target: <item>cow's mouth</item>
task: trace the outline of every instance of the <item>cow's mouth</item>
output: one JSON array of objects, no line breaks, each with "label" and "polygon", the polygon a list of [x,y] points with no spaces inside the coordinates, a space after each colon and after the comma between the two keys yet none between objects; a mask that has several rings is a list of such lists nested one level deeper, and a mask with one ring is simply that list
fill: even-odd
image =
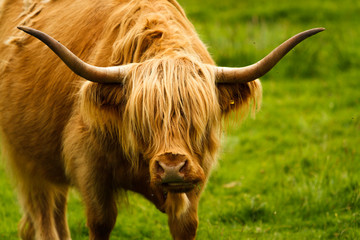
[{"label": "cow's mouth", "polygon": [[169,182],[167,183],[162,183],[161,186],[166,190],[169,192],[178,193],[183,193],[188,192],[195,188],[198,184],[198,182]]}]

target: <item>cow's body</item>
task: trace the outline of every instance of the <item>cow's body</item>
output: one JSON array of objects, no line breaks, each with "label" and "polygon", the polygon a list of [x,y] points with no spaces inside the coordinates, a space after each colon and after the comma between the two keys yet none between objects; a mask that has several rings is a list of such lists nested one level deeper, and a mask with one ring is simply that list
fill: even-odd
[{"label": "cow's body", "polygon": [[[175,239],[191,239],[195,237],[197,225],[197,206],[199,195],[214,163],[220,135],[220,117],[231,109],[230,102],[235,100],[238,106],[261,94],[258,82],[237,85],[237,89],[225,87],[217,90],[210,78],[199,84],[192,80],[177,79],[171,74],[186,78],[185,73],[195,64],[204,63],[213,64],[212,59],[178,4],[174,1],[157,0],[149,1],[103,1],[85,0],[35,1],[5,0],[2,11],[0,30],[1,71],[0,92],[0,120],[3,146],[11,170],[17,182],[19,197],[24,213],[20,229],[21,237],[30,239],[35,234],[38,239],[65,239],[69,237],[65,214],[68,185],[75,185],[79,190],[85,202],[91,238],[108,238],[116,218],[115,197],[120,190],[131,190],[142,194],[168,215],[171,232]],[[15,28],[19,25],[33,26],[52,35],[82,59],[98,66],[109,66],[137,62],[150,62],[141,69],[143,77],[154,72],[149,68],[155,64],[160,84],[157,89],[151,88],[144,90],[149,83],[141,79],[132,79],[123,85],[104,85],[85,81],[70,71],[58,58],[39,42]],[[150,183],[150,159],[159,154],[173,154],[174,157],[192,154],[201,165],[199,178],[202,182],[192,191],[168,192]],[[142,89],[149,99],[135,94]],[[174,72],[165,76],[163,72],[173,68]],[[168,106],[169,101],[176,106],[183,103],[184,107]],[[188,115],[185,123],[181,118],[184,114]],[[139,142],[139,136],[150,138]],[[180,127],[173,130],[172,125]],[[193,75],[198,75],[196,68]]]},{"label": "cow's body", "polygon": [[[306,37],[313,35],[322,29],[309,31],[279,48],[281,53],[272,54],[260,64],[234,71],[227,68],[214,68],[212,59],[179,5],[173,0],[55,0],[51,1],[31,0],[5,0],[0,2],[0,127],[3,150],[8,160],[9,169],[16,181],[20,200],[24,213],[20,226],[20,236],[25,239],[70,239],[66,218],[67,190],[72,185],[78,189],[84,201],[91,239],[108,239],[115,222],[117,213],[116,200],[120,192],[130,190],[141,194],[155,204],[158,209],[168,214],[170,231],[174,239],[195,239],[198,221],[197,208],[199,197],[216,159],[221,129],[221,118],[232,110],[256,106],[261,97],[261,84],[256,78],[264,74],[294,46]],[[93,82],[92,78],[107,78],[113,70],[90,72],[92,77],[84,79],[74,75],[45,45],[15,28],[19,25],[34,27],[53,36],[83,60],[97,66],[129,66],[124,78],[117,69],[112,84],[105,84],[103,79]],[[72,70],[81,76],[78,72],[78,62],[73,66],[57,53]],[[241,76],[245,79],[242,83],[233,83]]]}]

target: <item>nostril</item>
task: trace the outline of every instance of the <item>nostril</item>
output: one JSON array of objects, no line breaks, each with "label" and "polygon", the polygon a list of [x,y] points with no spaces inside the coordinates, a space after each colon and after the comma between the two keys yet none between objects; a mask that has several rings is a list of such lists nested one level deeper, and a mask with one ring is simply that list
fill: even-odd
[{"label": "nostril", "polygon": [[183,163],[183,164],[179,170],[180,173],[184,173],[185,172],[188,165],[188,160],[185,160]]},{"label": "nostril", "polygon": [[155,168],[157,173],[161,174],[165,172],[164,168],[162,167],[159,161],[156,161],[155,164]]}]

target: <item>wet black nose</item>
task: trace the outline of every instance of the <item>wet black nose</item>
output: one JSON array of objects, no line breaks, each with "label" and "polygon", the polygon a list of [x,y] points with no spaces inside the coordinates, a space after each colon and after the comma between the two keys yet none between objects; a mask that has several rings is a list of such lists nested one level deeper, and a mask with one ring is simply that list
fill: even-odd
[{"label": "wet black nose", "polygon": [[184,180],[184,172],[188,164],[188,160],[183,160],[185,161],[177,162],[178,163],[167,164],[161,161],[156,161],[156,166],[157,172],[160,176],[163,184],[170,183],[183,182]]}]

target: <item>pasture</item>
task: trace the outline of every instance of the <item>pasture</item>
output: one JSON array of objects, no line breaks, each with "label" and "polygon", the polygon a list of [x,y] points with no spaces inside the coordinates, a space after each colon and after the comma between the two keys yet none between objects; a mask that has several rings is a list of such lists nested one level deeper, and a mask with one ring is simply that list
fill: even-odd
[{"label": "pasture", "polygon": [[[262,78],[263,90],[263,106],[254,119],[249,117],[240,124],[240,120],[235,116],[226,123],[219,163],[213,173],[200,201],[198,239],[360,239],[360,27],[360,4],[359,0],[327,1],[314,0],[292,1],[238,0],[208,1],[179,0],[219,66],[242,66],[254,63],[287,38],[301,31],[315,27],[326,27],[325,31],[300,44],[268,74]],[[120,203],[116,227],[112,233],[112,239],[171,239],[167,224],[167,217],[139,195],[129,193],[127,203]],[[1,160],[0,169],[0,239],[17,239],[17,224],[21,216],[11,182]],[[67,215],[73,240],[87,239],[87,228],[81,201],[76,191],[71,190]]]}]

